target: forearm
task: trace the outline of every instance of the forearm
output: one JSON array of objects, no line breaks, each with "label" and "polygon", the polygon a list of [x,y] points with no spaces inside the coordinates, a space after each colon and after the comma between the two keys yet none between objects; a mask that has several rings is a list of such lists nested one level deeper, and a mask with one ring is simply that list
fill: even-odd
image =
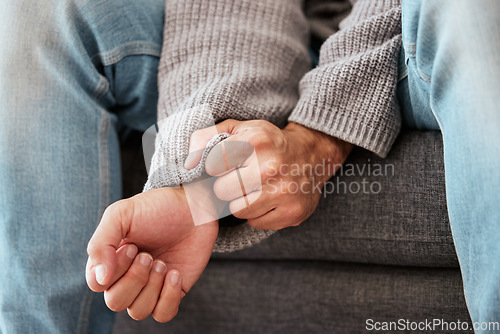
[{"label": "forearm", "polygon": [[310,67],[307,51],[308,35],[307,22],[302,12],[301,1],[277,0],[243,0],[230,2],[190,0],[166,1],[165,36],[159,71],[159,86],[160,90],[158,120],[161,135],[152,163],[152,170],[146,189],[173,185],[165,182],[169,173],[179,175],[182,180],[183,169],[172,164],[182,164],[188,153],[190,135],[194,130],[207,127],[227,118],[244,120],[251,119],[264,119],[277,124],[285,125],[287,116],[298,101],[298,82]]},{"label": "forearm", "polygon": [[401,44],[401,15],[400,0],[359,0],[355,4],[351,13],[340,25],[341,30],[329,38],[323,45],[321,49],[319,66],[305,75],[300,84],[301,97],[289,120],[360,146],[382,156],[387,154],[401,127],[401,118],[395,92],[397,83],[398,63]]}]

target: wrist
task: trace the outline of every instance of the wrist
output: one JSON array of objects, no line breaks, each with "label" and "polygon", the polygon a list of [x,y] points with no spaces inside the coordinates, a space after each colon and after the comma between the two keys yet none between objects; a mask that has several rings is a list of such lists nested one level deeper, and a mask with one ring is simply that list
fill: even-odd
[{"label": "wrist", "polygon": [[181,194],[187,203],[191,214],[191,217],[195,226],[202,225],[211,222],[218,221],[226,203],[216,197],[213,191],[214,178],[210,177],[206,179],[201,179],[192,183],[186,184],[179,188],[174,188],[183,194]]},{"label": "wrist", "polygon": [[289,140],[289,150],[294,152],[299,156],[303,157],[306,163],[316,166],[322,165],[325,172],[315,176],[319,182],[327,182],[345,161],[352,150],[354,145],[316,130],[308,128],[297,123],[292,122],[287,125],[284,130],[285,135]]}]

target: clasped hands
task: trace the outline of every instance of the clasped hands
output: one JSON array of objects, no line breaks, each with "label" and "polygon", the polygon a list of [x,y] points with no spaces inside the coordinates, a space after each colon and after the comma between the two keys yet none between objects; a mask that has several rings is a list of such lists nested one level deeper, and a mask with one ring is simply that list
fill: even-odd
[{"label": "clasped hands", "polygon": [[[113,311],[127,310],[132,319],[143,320],[151,314],[157,322],[168,322],[177,314],[180,301],[198,279],[208,263],[218,232],[218,223],[217,219],[201,225],[194,225],[185,190],[181,188],[162,188],[148,191],[114,203],[107,208],[96,231],[89,242],[87,250],[89,256],[86,268],[87,285],[95,292],[104,292],[106,304]],[[235,169],[221,169],[206,165],[206,172],[217,177],[211,189],[199,189],[200,198],[217,198],[213,201],[205,201],[203,210],[214,211],[228,201],[231,213],[238,218],[245,219],[255,228],[275,230],[298,225],[308,218],[316,209],[321,193],[321,187],[345,160],[352,149],[352,145],[322,133],[291,122],[283,130],[268,122],[260,120],[246,121],[225,120],[214,127],[195,131],[190,140],[190,154],[185,163],[187,170],[195,167],[200,160],[200,150],[204,148],[215,132],[226,132],[233,135],[223,142],[237,141],[250,143],[256,152]]]}]

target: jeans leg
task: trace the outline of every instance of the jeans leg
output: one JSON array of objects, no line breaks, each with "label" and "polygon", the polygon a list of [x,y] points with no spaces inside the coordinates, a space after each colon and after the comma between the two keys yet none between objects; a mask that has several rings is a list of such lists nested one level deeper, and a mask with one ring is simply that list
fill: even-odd
[{"label": "jeans leg", "polygon": [[[500,2],[495,0],[471,1],[467,0],[433,1],[403,1],[403,30],[404,62],[401,73],[408,75],[400,83],[399,89],[404,117],[413,126],[423,128],[434,128],[437,123],[443,134],[447,198],[451,228],[462,273],[466,298],[471,317],[474,322],[500,322],[500,176],[498,169],[500,162]],[[486,325],[476,328],[476,333],[491,332],[500,332],[500,329],[485,329]],[[431,112],[435,117],[435,121],[429,116]]]},{"label": "jeans leg", "polygon": [[162,39],[164,0],[117,0],[95,1],[54,0],[40,1],[18,0],[0,2],[0,137],[0,269],[0,333],[110,333],[114,315],[104,307],[102,295],[92,293],[86,286],[84,274],[87,244],[106,206],[121,197],[121,183],[119,149],[116,125],[122,123],[144,130],[155,121],[157,97],[156,75]]}]

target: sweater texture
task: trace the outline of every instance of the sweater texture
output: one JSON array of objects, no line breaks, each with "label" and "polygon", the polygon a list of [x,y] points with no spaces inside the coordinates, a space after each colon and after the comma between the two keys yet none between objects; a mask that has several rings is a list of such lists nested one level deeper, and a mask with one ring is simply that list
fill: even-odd
[{"label": "sweater texture", "polygon": [[[183,183],[194,181],[202,175],[205,158],[209,150],[226,135],[215,136],[206,148],[200,164],[192,170],[184,170],[183,164],[189,152],[189,139],[193,132],[227,119],[247,120],[264,119],[282,127],[288,122],[295,122],[362,147],[383,157],[387,155],[401,127],[401,118],[396,98],[398,62],[401,45],[401,8],[399,0],[361,0],[354,2],[349,14],[345,4],[335,4],[329,7],[321,1],[275,0],[167,0],[165,8],[164,42],[160,61],[158,82],[159,88],[158,118],[159,132],[145,191],[154,188],[178,186]],[[256,244],[275,232],[255,229],[247,223],[232,227],[221,226],[214,250],[220,252],[237,250]],[[308,50],[311,35],[325,36],[329,32],[333,33],[321,46],[319,65],[311,71]],[[310,18],[307,13],[318,12],[322,5],[334,9],[331,20]]]}]

